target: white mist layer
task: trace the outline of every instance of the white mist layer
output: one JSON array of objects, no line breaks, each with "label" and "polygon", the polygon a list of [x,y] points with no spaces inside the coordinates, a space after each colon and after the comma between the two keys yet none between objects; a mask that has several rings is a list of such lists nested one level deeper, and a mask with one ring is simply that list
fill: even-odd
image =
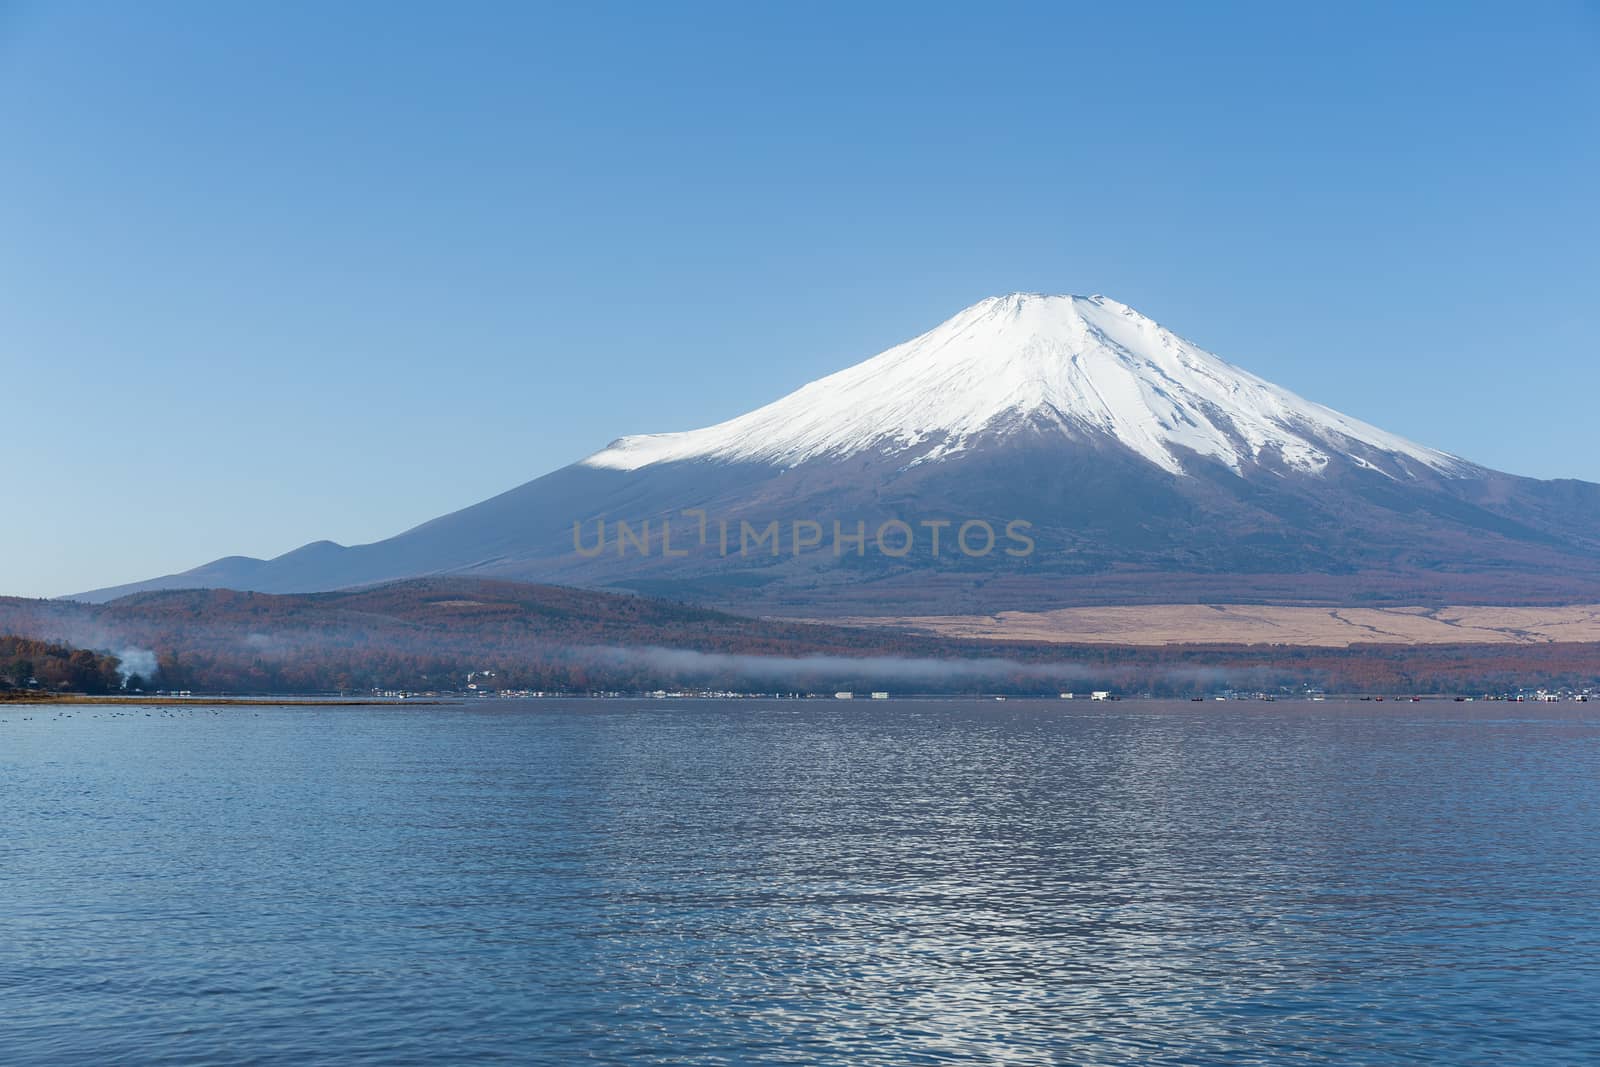
[{"label": "white mist layer", "polygon": [[655,464],[693,460],[752,461],[791,467],[811,459],[917,450],[916,463],[963,452],[978,435],[1002,435],[1044,425],[1075,439],[1110,438],[1172,474],[1184,474],[1184,451],[1219,461],[1235,471],[1262,460],[1305,473],[1321,473],[1335,453],[1377,470],[1361,453],[1372,451],[1394,457],[1403,476],[1407,458],[1446,476],[1469,473],[1474,466],[1299,397],[1200,349],[1128,307],[1106,297],[1014,295],[983,300],[926,333],[850,368],[818,380],[770,404],[724,423],[693,431],[623,437],[582,462],[591,467],[632,471]]}]

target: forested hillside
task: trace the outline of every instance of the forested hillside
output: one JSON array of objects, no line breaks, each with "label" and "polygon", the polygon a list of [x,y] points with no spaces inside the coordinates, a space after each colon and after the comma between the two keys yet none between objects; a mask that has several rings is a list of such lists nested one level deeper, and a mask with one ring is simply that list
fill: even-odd
[{"label": "forested hillside", "polygon": [[1522,685],[1600,685],[1600,645],[1566,644],[1299,647],[1276,645],[1112,646],[957,640],[911,631],[852,628],[742,617],[660,600],[521,583],[461,579],[420,579],[356,591],[287,595],[201,590],[142,593],[103,605],[0,598],[0,632],[75,647],[52,655],[20,653],[0,665],[26,659],[41,684],[97,692],[119,687],[115,657],[147,688],[266,693],[363,692],[375,689],[460,690],[471,672],[493,672],[489,688],[583,691],[706,686],[756,691],[889,689],[898,692],[972,692],[1047,693],[1095,688],[1177,695],[1236,688],[1272,691],[1313,686],[1341,692],[1410,693],[1487,691]]},{"label": "forested hillside", "polygon": [[[99,694],[123,689],[123,677],[117,657],[51,642],[0,634],[0,690],[31,689]],[[130,687],[136,688],[142,684],[142,679],[132,678]]]}]

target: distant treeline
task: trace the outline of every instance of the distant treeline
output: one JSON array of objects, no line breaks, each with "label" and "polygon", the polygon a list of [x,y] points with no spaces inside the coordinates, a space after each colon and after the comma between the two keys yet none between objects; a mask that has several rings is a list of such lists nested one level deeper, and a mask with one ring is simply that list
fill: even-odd
[{"label": "distant treeline", "polygon": [[358,693],[374,689],[459,690],[470,672],[494,671],[489,687],[553,691],[644,690],[698,686],[756,691],[888,689],[900,693],[1046,693],[1100,689],[1179,696],[1231,688],[1269,691],[1317,686],[1332,692],[1417,694],[1503,691],[1518,686],[1600,686],[1600,644],[1315,647],[1226,645],[1124,646],[963,641],[909,631],[869,630],[742,617],[666,601],[549,586],[460,579],[421,579],[356,591],[285,595],[199,590],[137,594],[105,605],[0,598],[0,630],[45,639],[22,644],[55,652],[0,655],[0,677],[14,681],[21,659],[42,688],[69,687],[92,693],[118,687],[117,659],[43,642],[114,649],[146,675],[131,686],[215,693]]},{"label": "distant treeline", "polygon": [[55,643],[16,636],[0,635],[0,689],[35,689],[100,694],[120,689],[122,685],[120,662],[117,657]]}]

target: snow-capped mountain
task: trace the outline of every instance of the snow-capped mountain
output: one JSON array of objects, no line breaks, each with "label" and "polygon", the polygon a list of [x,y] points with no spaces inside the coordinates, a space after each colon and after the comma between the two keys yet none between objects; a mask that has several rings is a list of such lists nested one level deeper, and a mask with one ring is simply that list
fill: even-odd
[{"label": "snow-capped mountain", "polygon": [[[178,575],[85,595],[99,600],[141,589],[200,586],[298,593],[432,574],[456,574],[626,589],[742,609],[800,614],[934,614],[1115,602],[1557,602],[1600,598],[1600,486],[1570,481],[1544,482],[1498,473],[1383,431],[1263,381],[1107,297],[1014,295],[983,300],[912,340],[724,423],[697,430],[623,437],[591,456],[488,500],[374,544],[348,547],[320,541],[269,561],[232,556]],[[1007,551],[950,552],[951,539],[969,522],[1008,533]],[[887,530],[902,538],[869,551],[840,532]],[[778,533],[748,552],[745,531]]]},{"label": "snow-capped mountain", "polygon": [[1105,435],[1165,471],[1183,474],[1185,454],[1215,460],[1235,471],[1266,460],[1305,473],[1321,472],[1336,452],[1359,460],[1399,457],[1444,474],[1469,473],[1470,465],[1304,399],[1244,371],[1179,337],[1129,307],[1108,298],[1015,294],[981,301],[924,334],[735,419],[697,431],[624,437],[582,462],[589,467],[624,470],[687,460],[757,461],[792,467],[812,459],[915,452],[918,464],[961,452],[976,438],[1036,421],[1057,428],[1068,439]]}]

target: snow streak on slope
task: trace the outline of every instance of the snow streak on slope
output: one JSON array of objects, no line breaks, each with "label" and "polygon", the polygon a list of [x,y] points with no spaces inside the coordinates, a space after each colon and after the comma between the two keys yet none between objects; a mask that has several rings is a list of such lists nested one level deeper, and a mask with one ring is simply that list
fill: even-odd
[{"label": "snow streak on slope", "polygon": [[1001,435],[1042,424],[1074,439],[1110,438],[1171,473],[1183,474],[1184,450],[1217,460],[1235,471],[1266,460],[1306,473],[1320,473],[1335,453],[1368,468],[1372,452],[1394,458],[1388,474],[1408,474],[1407,457],[1446,476],[1476,469],[1456,457],[1416,444],[1286,391],[1203,351],[1128,307],[1105,297],[1015,295],[985,299],[927,333],[855,366],[816,381],[771,404],[715,426],[687,432],[624,437],[582,462],[591,467],[627,470],[682,460],[757,461],[789,467],[814,458],[917,450],[916,463],[964,451],[977,435]]}]

